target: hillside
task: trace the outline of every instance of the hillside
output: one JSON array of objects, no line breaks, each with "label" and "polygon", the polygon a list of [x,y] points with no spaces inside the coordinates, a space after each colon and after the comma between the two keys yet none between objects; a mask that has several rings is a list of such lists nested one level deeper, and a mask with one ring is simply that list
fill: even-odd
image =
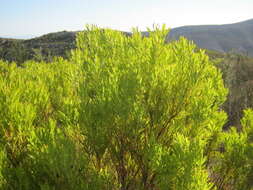
[{"label": "hillside", "polygon": [[253,56],[253,19],[247,21],[231,24],[219,25],[185,26],[172,29],[167,39],[168,41],[179,38],[179,36],[184,36],[190,40],[192,40],[201,48],[219,51],[222,52],[227,52],[231,51],[240,52]]},{"label": "hillside", "polygon": [[[67,54],[70,50],[75,48],[75,41],[76,35],[78,31],[73,32],[65,31],[50,33],[39,37],[26,40],[18,39],[0,38],[0,59],[10,61],[14,61],[18,63],[22,63],[27,60],[34,59],[40,61],[42,60],[49,61],[55,56],[60,56],[66,58]],[[129,36],[132,34],[128,32],[123,32],[125,35]]]},{"label": "hillside", "polygon": [[[167,37],[167,41],[178,39],[180,36],[184,36],[190,40],[192,40],[201,48],[212,50],[225,53],[233,51],[234,52],[239,52],[253,57],[253,19],[246,21],[232,24],[218,25],[185,26],[172,29]],[[62,32],[51,33],[39,37],[26,40],[0,38],[0,58],[10,61],[22,62],[28,59],[32,59],[40,54],[49,59],[53,56],[61,56],[65,57],[67,51],[75,47],[75,37],[77,32],[62,31]],[[148,36],[148,32],[143,32],[142,35]],[[130,33],[122,32],[127,35],[131,35]]]},{"label": "hillside", "polygon": [[59,56],[66,57],[66,52],[75,47],[75,42],[76,32],[72,32],[62,31],[63,32],[52,33],[44,35],[43,36],[27,40],[12,39],[0,38],[0,59],[11,61],[15,61],[22,64],[25,60],[34,59],[40,59],[42,58],[47,60],[55,56]]}]

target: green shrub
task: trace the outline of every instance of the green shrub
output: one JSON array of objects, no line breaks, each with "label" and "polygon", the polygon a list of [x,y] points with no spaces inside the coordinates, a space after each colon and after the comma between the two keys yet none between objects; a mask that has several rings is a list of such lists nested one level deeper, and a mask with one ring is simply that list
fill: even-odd
[{"label": "green shrub", "polygon": [[11,65],[1,62],[0,68],[1,72],[0,77],[0,106],[1,110],[0,115],[1,154],[0,158],[1,162],[1,171],[0,176],[2,189],[43,189],[100,189],[103,180],[103,176],[99,177],[96,171],[90,167],[85,154],[77,140],[78,119],[78,108],[79,102],[78,87],[80,78],[78,65],[71,64],[61,59],[57,59],[54,63],[48,64],[31,62],[27,63],[21,68],[13,64]]},{"label": "green shrub", "polygon": [[77,39],[77,49],[72,52],[72,62],[81,64],[84,75],[84,79],[80,87],[81,98],[80,113],[80,126],[86,139],[86,147],[91,159],[95,159],[94,166],[100,170],[107,170],[109,174],[115,178],[121,189],[210,189],[212,185],[208,180],[208,175],[205,166],[206,155],[205,145],[213,136],[216,131],[220,131],[225,119],[224,113],[218,111],[226,96],[226,91],[223,86],[220,72],[215,68],[203,51],[195,52],[195,45],[183,38],[173,43],[167,44],[163,41],[168,32],[165,28],[150,31],[150,38],[142,37],[141,32],[135,31],[131,37],[124,36],[122,33],[110,30],[101,30],[95,27],[88,27],[86,33],[80,33]]},{"label": "green shrub", "polygon": [[135,29],[132,36],[125,36],[121,32],[89,26],[85,32],[78,33],[77,42],[77,49],[72,51],[69,60],[57,58],[51,63],[29,61],[20,67],[0,61],[0,189],[15,190],[13,189],[27,190],[38,189],[43,190],[74,189],[72,190],[86,189],[131,190],[135,189],[160,190],[228,190],[235,189],[250,190],[252,186],[253,158],[252,145],[253,133],[252,129],[253,111],[246,110],[241,131],[231,130],[225,132],[221,130],[226,120],[226,115],[221,109],[228,91],[224,88],[220,72],[209,59],[205,52],[197,49],[193,43],[183,38],[168,44],[164,42],[168,31],[165,27],[149,30],[149,37],[144,37]]},{"label": "green shrub", "polygon": [[244,116],[241,122],[242,124],[242,129],[239,133],[236,128],[232,127],[229,131],[222,134],[219,141],[222,146],[224,151],[216,158],[216,162],[214,165],[215,182],[218,189],[224,190],[228,189],[237,190],[241,189],[244,190],[251,190],[253,186],[252,180],[253,178],[253,137],[253,110],[244,110]]}]

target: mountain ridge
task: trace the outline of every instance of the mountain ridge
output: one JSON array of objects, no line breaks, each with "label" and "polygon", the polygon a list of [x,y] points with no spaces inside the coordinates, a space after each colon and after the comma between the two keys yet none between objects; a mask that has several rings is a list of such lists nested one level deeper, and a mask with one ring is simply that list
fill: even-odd
[{"label": "mountain ridge", "polygon": [[175,28],[171,30],[167,38],[167,41],[175,40],[182,36],[186,37],[188,39],[193,41],[201,48],[213,50],[218,51],[225,53],[230,51],[234,51],[249,54],[247,55],[253,56],[253,18],[245,21],[230,24],[216,25],[200,25],[184,26]]},{"label": "mountain ridge", "polygon": [[[183,26],[171,29],[166,39],[167,43],[173,40],[177,40],[181,36],[183,36],[197,44],[198,47],[204,49],[212,50],[223,53],[231,52],[232,51],[236,53],[242,53],[253,57],[253,19],[249,19],[244,21],[230,24],[214,25],[195,25]],[[35,54],[34,49],[37,53],[40,53],[44,56],[61,56],[65,57],[68,51],[75,48],[75,42],[76,34],[80,31],[61,31],[43,35],[39,37],[35,37],[30,39],[26,39],[0,38],[0,59],[4,59],[4,60],[21,62],[33,58]],[[126,35],[130,35],[132,33],[120,31]],[[142,32],[144,36],[148,36],[148,32]],[[21,57],[19,61],[14,57],[19,56]]]}]

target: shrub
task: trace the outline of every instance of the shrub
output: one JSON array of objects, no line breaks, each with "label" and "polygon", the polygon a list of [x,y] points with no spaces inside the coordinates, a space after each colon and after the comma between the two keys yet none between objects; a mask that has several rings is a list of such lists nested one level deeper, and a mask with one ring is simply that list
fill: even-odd
[{"label": "shrub", "polygon": [[80,127],[85,137],[86,148],[91,160],[94,160],[94,168],[107,171],[109,175],[116,179],[116,183],[122,189],[209,189],[213,186],[208,179],[208,174],[205,168],[206,155],[210,151],[205,148],[207,143],[211,142],[216,132],[220,131],[226,117],[219,109],[225,99],[226,91],[223,86],[220,72],[215,68],[203,51],[195,51],[195,45],[183,38],[176,42],[166,44],[165,40],[168,30],[155,28],[148,38],[142,36],[140,32],[135,30],[132,36],[128,37],[119,32],[107,29],[103,30],[93,26],[87,28],[87,32],[80,33],[77,39],[77,49],[72,52],[72,62],[80,64],[84,75],[84,79],[80,86]]}]

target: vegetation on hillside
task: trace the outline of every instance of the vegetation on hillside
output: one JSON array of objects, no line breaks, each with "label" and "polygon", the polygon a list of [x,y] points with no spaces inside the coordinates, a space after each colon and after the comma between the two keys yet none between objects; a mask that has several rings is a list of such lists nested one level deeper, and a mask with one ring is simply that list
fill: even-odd
[{"label": "vegetation on hillside", "polygon": [[13,63],[0,61],[0,190],[31,190],[35,189],[48,190],[75,190],[86,189],[131,190],[136,189],[161,190],[165,189],[178,190],[252,190],[253,154],[252,150],[253,118],[253,111],[246,109],[242,123],[242,128],[239,132],[233,127],[225,132],[221,129],[226,122],[226,113],[220,109],[226,99],[227,91],[224,86],[221,73],[203,50],[197,50],[194,44],[183,38],[169,44],[164,43],[168,30],[155,28],[148,37],[143,37],[140,32],[134,30],[131,38],[119,32],[108,29],[104,30],[91,26],[84,32],[79,33],[76,42],[77,48],[71,51],[70,59],[55,58],[51,63],[31,61],[26,62],[20,67]]},{"label": "vegetation on hillside", "polygon": [[170,34],[167,39],[168,40],[178,39],[181,36],[183,36],[190,40],[192,40],[201,48],[219,51],[220,52],[229,52],[232,50],[243,53],[247,55],[253,56],[253,37],[252,33],[253,29],[253,19],[231,24],[217,25],[207,25],[185,26],[179,27],[172,29]]},{"label": "vegetation on hillside", "polygon": [[66,58],[67,54],[70,50],[75,48],[75,40],[76,32],[68,32],[64,31],[62,32],[52,33],[40,37],[27,40],[5,39],[0,39],[0,59],[2,59],[11,62],[13,61],[19,64],[21,64],[28,60],[45,61],[52,61],[54,56],[60,56]]}]

